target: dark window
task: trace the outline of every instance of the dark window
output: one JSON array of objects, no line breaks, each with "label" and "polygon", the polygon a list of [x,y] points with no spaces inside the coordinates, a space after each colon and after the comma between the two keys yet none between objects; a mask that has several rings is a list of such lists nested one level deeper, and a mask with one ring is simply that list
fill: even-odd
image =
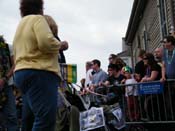
[{"label": "dark window", "polygon": [[140,36],[137,36],[138,46],[138,48],[141,48]]}]

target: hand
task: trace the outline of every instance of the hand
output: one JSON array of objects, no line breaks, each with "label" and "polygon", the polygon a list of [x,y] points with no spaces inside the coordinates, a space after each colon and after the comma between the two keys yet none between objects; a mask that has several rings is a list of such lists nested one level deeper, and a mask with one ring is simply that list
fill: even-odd
[{"label": "hand", "polygon": [[143,77],[141,80],[141,82],[147,82],[147,77]]},{"label": "hand", "polygon": [[126,79],[123,79],[121,82],[121,84],[125,84]]},{"label": "hand", "polygon": [[1,91],[4,87],[5,82],[4,79],[0,79],[0,89]]},{"label": "hand", "polygon": [[104,86],[105,85],[104,82],[99,82],[98,86]]},{"label": "hand", "polygon": [[160,80],[160,82],[165,82],[166,80],[165,76],[164,78],[163,76]]},{"label": "hand", "polygon": [[66,41],[61,41],[61,46],[60,50],[67,50],[69,46],[68,47],[68,42]]},{"label": "hand", "polygon": [[94,91],[95,87],[95,85],[91,85],[89,88],[90,91]]},{"label": "hand", "polygon": [[81,91],[80,95],[84,95],[89,93],[89,89],[90,88],[86,87]]}]

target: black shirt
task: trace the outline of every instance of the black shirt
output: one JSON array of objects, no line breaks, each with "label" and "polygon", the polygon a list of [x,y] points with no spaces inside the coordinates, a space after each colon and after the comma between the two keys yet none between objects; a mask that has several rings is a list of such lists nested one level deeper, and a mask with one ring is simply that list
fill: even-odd
[{"label": "black shirt", "polygon": [[121,84],[121,82],[124,78],[125,80],[125,76],[121,74],[117,77],[117,78],[113,76],[108,77],[107,80],[108,82],[109,80],[110,85],[114,85]]},{"label": "black shirt", "polygon": [[[65,54],[64,56],[63,50],[59,50],[59,54],[58,61],[60,63],[66,63]],[[61,41],[59,37],[57,36],[55,37],[58,39],[56,40]]]},{"label": "black shirt", "polygon": [[136,64],[135,69],[135,73],[140,74],[140,75],[142,79],[145,75],[145,68],[143,60],[142,60],[137,63]]}]

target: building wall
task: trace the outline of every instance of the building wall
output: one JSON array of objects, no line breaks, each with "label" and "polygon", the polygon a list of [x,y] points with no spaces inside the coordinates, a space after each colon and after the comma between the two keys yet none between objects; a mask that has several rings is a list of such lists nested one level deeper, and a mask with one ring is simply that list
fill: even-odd
[{"label": "building wall", "polygon": [[[153,53],[156,48],[162,46],[160,42],[163,38],[163,35],[167,35],[168,34],[172,32],[170,31],[174,31],[174,36],[175,34],[175,0],[147,0],[147,3],[145,8],[144,9],[144,10],[140,16],[137,16],[139,20],[140,19],[139,23],[136,28],[137,28],[137,30],[132,41],[133,42],[129,44],[132,45],[131,50],[132,52],[131,54],[132,62],[133,67],[137,61],[137,57],[138,55],[139,49],[144,49],[148,52],[152,52]],[[162,19],[160,12],[160,3],[161,1],[164,2],[165,14],[165,20],[164,22],[166,25],[167,26],[161,26],[161,17]],[[164,31],[165,29],[164,27],[166,27],[166,33],[164,32],[163,34],[162,29],[162,28],[163,27]],[[132,30],[129,31],[132,32]]]},{"label": "building wall", "polygon": [[174,26],[173,13],[173,9],[174,11],[173,6],[174,1],[173,3],[174,0],[165,0],[166,11],[167,25],[168,33],[172,32],[171,31],[172,26]]},{"label": "building wall", "polygon": [[173,21],[174,31],[175,29],[175,0],[171,0],[172,8]]},{"label": "building wall", "polygon": [[160,27],[159,16],[158,12],[159,13],[157,5],[157,1],[155,0],[149,0],[149,1],[146,6],[144,11],[141,17],[141,20],[138,26],[138,28],[132,44],[133,54],[133,63],[135,64],[137,62],[137,58],[139,50],[137,49],[144,49],[148,52],[153,52],[156,47],[161,46],[159,45],[161,38]]}]

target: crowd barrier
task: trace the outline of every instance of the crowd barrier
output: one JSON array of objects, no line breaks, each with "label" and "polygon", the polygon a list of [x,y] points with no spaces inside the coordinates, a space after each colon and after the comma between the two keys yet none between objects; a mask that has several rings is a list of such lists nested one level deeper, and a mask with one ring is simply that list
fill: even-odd
[{"label": "crowd barrier", "polygon": [[174,130],[175,128],[175,81],[174,79],[168,80],[164,82],[157,81],[141,83],[132,84],[128,84],[128,85],[124,84],[116,86],[116,88],[123,88],[123,89],[129,86],[137,89],[137,95],[133,95],[126,97],[124,93],[122,96],[122,104],[125,120],[126,125],[130,128],[127,129],[131,130],[132,126],[133,127],[135,131],[136,129],[141,130],[154,130],[165,129]]},{"label": "crowd barrier", "polygon": [[[133,128],[133,130],[145,130],[151,131],[152,130],[167,129],[174,130],[175,128],[175,101],[174,103],[175,97],[175,81],[174,79],[168,80],[164,82],[156,81],[140,83],[130,84],[124,84],[114,85],[106,87],[104,88],[113,88],[117,90],[120,88],[120,93],[119,98],[120,96],[120,100],[119,102],[124,115],[123,116],[125,121],[126,127],[125,131],[126,130],[132,130],[131,128]],[[125,96],[125,89],[129,87],[133,88],[131,89],[136,89],[137,91],[138,92],[133,95],[131,95]],[[103,98],[107,97],[107,95],[101,94],[96,92],[92,93],[97,96],[99,98]]]}]

